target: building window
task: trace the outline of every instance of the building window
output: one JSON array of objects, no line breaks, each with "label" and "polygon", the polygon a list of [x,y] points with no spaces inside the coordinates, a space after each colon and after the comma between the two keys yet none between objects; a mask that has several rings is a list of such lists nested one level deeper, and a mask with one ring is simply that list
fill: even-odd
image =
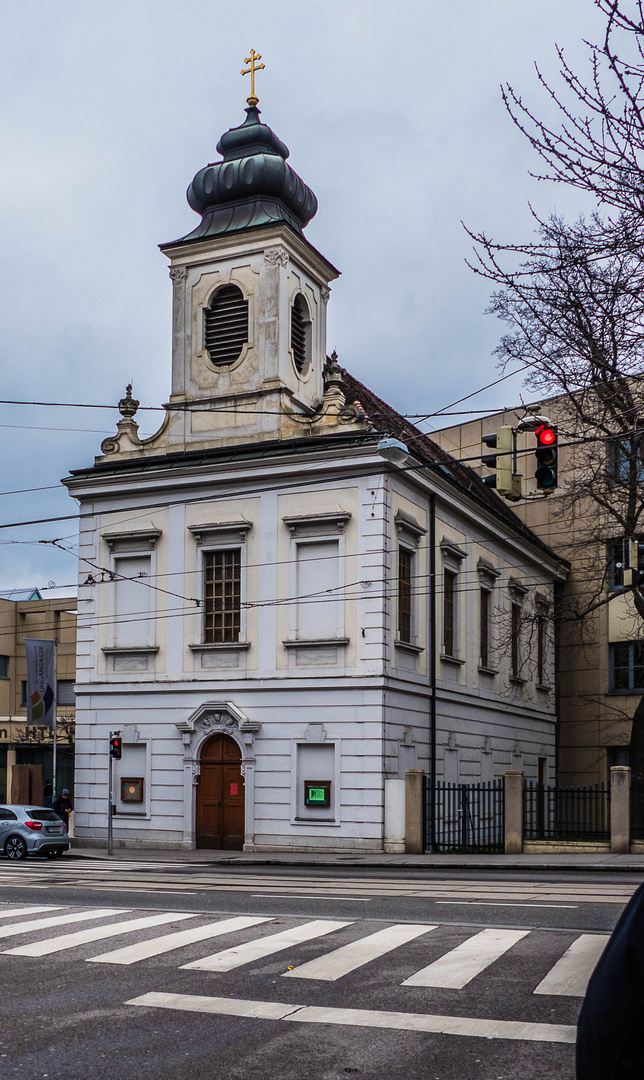
[{"label": "building window", "polygon": [[479,594],[480,599],[479,610],[479,662],[482,667],[486,668],[490,668],[490,629],[491,601],[492,595],[490,590],[486,588],[481,588]]},{"label": "building window", "polygon": [[305,375],[310,365],[311,343],[311,319],[307,303],[302,295],[298,294],[294,299],[291,309],[291,347],[295,366],[298,374]]},{"label": "building window", "polygon": [[[621,539],[609,544],[607,550],[608,572],[608,586],[611,591],[615,591],[624,588],[623,570],[631,567],[631,548],[629,540]],[[638,541],[638,561],[637,570],[644,571],[644,542]]]},{"label": "building window", "polygon": [[0,679],[9,679],[9,656],[4,655],[0,655]]},{"label": "building window", "polygon": [[248,303],[240,289],[235,285],[230,284],[218,288],[204,314],[204,345],[213,364],[217,366],[225,366],[234,363],[239,357],[248,341],[249,332]]},{"label": "building window", "polygon": [[73,680],[58,680],[57,685],[57,704],[61,706],[68,707],[75,706],[76,701],[75,697]]},{"label": "building window", "polygon": [[642,438],[643,434],[641,429],[630,436],[612,439],[607,446],[607,465],[610,478],[614,485],[628,485],[632,483],[642,483],[644,479],[644,463],[642,450],[643,444]]},{"label": "building window", "polygon": [[398,551],[398,638],[401,642],[412,643],[412,580],[413,552],[401,546]]},{"label": "building window", "polygon": [[538,614],[536,627],[537,637],[537,683],[541,685],[545,685],[547,680],[547,672],[546,668],[547,658],[547,617],[543,614]]},{"label": "building window", "polygon": [[21,691],[20,708],[27,708],[27,681],[22,679],[21,684]]},{"label": "building window", "polygon": [[640,692],[644,690],[644,641],[633,641],[609,644],[610,691],[633,691]]},{"label": "building window", "polygon": [[511,625],[510,629],[511,635],[510,660],[510,675],[515,678],[520,678],[521,658],[521,625],[522,607],[519,601],[513,600],[511,603]]},{"label": "building window", "polygon": [[448,656],[456,656],[456,590],[457,574],[451,570],[445,569],[443,575],[443,643],[444,653]]},{"label": "building window", "polygon": [[204,638],[205,644],[214,644],[235,642],[239,641],[241,620],[241,550],[238,548],[229,550],[215,550],[204,553],[204,601],[205,617]]}]

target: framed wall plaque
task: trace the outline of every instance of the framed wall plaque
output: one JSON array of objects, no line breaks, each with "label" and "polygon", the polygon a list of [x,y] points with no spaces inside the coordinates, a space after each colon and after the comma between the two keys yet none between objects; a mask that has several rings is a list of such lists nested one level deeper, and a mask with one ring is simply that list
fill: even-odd
[{"label": "framed wall plaque", "polygon": [[120,783],[120,794],[121,802],[126,803],[142,803],[144,799],[144,779],[140,777],[138,778],[121,778]]}]

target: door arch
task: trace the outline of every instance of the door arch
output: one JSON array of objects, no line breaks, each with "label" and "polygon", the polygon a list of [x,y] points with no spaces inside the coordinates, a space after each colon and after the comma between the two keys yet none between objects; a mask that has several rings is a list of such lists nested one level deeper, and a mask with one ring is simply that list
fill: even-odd
[{"label": "door arch", "polygon": [[200,769],[196,797],[196,848],[242,850],[244,841],[245,811],[244,781],[241,770],[241,749],[235,740],[227,734],[217,733],[208,738],[201,748],[200,757]]}]

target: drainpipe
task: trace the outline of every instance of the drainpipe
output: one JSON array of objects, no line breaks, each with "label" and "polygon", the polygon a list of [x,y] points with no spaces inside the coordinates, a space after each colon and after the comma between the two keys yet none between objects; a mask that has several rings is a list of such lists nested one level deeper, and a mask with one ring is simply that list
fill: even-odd
[{"label": "drainpipe", "polygon": [[[436,631],[437,623],[436,600],[436,531],[435,498],[433,492],[430,496],[429,560],[430,578],[430,646],[429,665],[430,713],[429,717],[430,725],[430,792],[434,791],[436,776],[436,724],[437,712],[436,689]],[[430,850],[435,851],[435,835],[433,815],[431,821]]]}]

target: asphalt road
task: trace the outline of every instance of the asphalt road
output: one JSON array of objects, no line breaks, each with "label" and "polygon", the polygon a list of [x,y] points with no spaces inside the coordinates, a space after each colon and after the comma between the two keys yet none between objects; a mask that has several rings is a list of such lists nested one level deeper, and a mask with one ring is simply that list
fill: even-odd
[{"label": "asphalt road", "polygon": [[635,876],[454,873],[237,867],[76,859],[72,854],[59,862],[0,863],[0,966],[3,1022],[0,1029],[0,1075],[25,1080],[47,1078],[126,1080],[142,1074],[160,1080],[242,1080],[333,1080],[351,1077],[361,1080],[570,1080],[574,1077],[574,1028],[586,980],[625,902],[640,882]]}]

